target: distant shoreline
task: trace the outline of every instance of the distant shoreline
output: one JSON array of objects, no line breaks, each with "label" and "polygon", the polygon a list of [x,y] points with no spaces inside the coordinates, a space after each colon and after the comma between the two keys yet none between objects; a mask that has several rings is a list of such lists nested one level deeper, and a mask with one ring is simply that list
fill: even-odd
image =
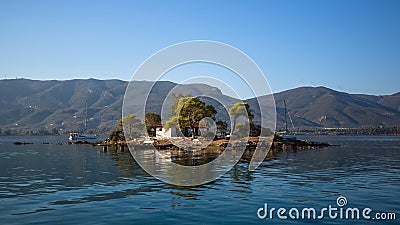
[{"label": "distant shoreline", "polygon": [[362,136],[366,135],[379,136],[400,136],[400,127],[398,126],[369,126],[371,127],[353,128],[317,128],[313,127],[305,128],[300,128],[296,129],[296,134],[303,135],[343,135]]},{"label": "distant shoreline", "polygon": [[[370,126],[372,127],[354,128],[332,128],[310,127],[299,127],[292,131],[293,134],[300,135],[334,135],[341,136],[339,135],[358,136],[400,136],[400,126]],[[14,130],[13,132],[1,132],[0,136],[67,136],[69,133],[63,133],[53,134],[49,132],[44,133],[42,132],[32,132],[34,133],[28,132],[18,132]],[[109,132],[97,132],[94,130],[89,132],[92,136],[92,134],[96,134],[100,137],[105,136],[109,136]]]}]

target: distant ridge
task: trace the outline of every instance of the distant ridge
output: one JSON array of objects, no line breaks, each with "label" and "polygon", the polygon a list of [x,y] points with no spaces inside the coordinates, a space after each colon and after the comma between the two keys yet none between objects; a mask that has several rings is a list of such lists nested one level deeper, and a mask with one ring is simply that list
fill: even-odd
[{"label": "distant ridge", "polygon": [[283,118],[283,100],[286,99],[287,106],[293,118],[294,126],[340,127],[345,128],[354,128],[370,126],[400,126],[400,95],[396,94],[392,95],[379,96],[360,94],[351,94],[337,91],[324,87],[302,87],[274,94],[278,112],[281,116],[277,118]]},{"label": "distant ridge", "polygon": [[[16,132],[30,132],[36,130],[55,132],[82,129],[85,102],[88,102],[88,128],[106,133],[114,128],[117,120],[121,117],[122,100],[128,82],[119,80],[80,79],[60,81],[53,80],[45,81],[22,79],[0,80],[0,128],[3,133],[9,130]],[[295,127],[340,127],[353,128],[371,126],[400,126],[400,92],[390,95],[379,96],[360,94],[351,94],[337,91],[324,87],[301,87],[274,94],[278,116],[278,129],[283,127],[283,100],[286,100],[288,110],[292,118]],[[168,81],[157,82],[152,100],[148,103],[153,107],[161,107],[163,98],[176,84]],[[227,96],[223,95],[219,89],[206,85],[194,84],[186,87],[200,95],[204,93],[214,93],[232,104],[237,100]],[[254,98],[248,100],[256,116],[258,111]],[[266,105],[266,97],[260,96],[260,108]],[[139,85],[150,85],[152,82],[142,81],[134,81],[142,83]],[[255,121],[260,119],[256,117]]]}]

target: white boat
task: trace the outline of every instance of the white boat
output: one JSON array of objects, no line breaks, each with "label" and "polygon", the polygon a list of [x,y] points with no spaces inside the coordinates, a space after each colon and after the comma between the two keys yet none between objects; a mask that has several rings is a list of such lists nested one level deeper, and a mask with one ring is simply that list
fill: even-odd
[{"label": "white boat", "polygon": [[92,139],[97,139],[97,137],[95,136],[90,136],[77,133],[70,133],[69,136],[69,140],[72,141],[77,141],[81,140],[82,141]]},{"label": "white boat", "polygon": [[[69,138],[67,138],[71,141],[83,141],[93,139],[97,139],[97,137],[96,136],[92,136],[86,135],[80,133],[74,132],[70,133],[69,134]],[[87,101],[85,104],[85,115],[84,126],[84,130],[88,129],[87,128],[87,107]]]}]

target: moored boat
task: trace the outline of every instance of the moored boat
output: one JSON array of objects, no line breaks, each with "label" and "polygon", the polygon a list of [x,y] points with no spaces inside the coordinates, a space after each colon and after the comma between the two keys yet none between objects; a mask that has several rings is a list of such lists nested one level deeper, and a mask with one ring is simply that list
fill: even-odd
[{"label": "moored boat", "polygon": [[95,136],[90,136],[77,133],[70,133],[69,136],[69,140],[72,141],[86,140],[93,139],[97,139],[97,137]]}]

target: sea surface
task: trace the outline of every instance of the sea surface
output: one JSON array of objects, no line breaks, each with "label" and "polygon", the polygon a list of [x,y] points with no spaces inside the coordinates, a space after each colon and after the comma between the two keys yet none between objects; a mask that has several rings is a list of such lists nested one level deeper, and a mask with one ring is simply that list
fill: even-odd
[{"label": "sea surface", "polygon": [[[255,172],[248,172],[248,163],[239,163],[232,170],[216,181],[196,187],[181,187],[163,183],[144,172],[135,162],[128,151],[123,152],[111,151],[103,152],[102,148],[83,145],[65,145],[67,137],[57,136],[43,137],[0,137],[0,224],[242,224],[379,224],[399,224],[400,214],[400,137],[350,136],[303,136],[299,138],[317,141],[326,141],[337,146],[315,149],[283,152],[267,160]],[[267,214],[266,219],[260,219],[257,214],[263,215],[265,204],[270,208],[280,208],[290,209],[315,208],[320,215],[319,210],[330,205],[337,208],[371,208],[371,220],[359,219],[331,218],[325,213],[322,219],[290,219],[279,219],[277,214]],[[382,220],[372,219],[378,213],[395,213],[396,220]],[[13,145],[14,141],[32,142],[32,145]],[[339,207],[337,200],[340,196],[347,204]]]}]

